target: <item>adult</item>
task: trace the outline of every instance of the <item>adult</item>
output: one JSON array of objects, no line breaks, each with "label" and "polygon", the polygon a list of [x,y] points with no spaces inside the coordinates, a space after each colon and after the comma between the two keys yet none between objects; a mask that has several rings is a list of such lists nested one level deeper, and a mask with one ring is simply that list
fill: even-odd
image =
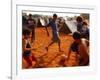
[{"label": "adult", "polygon": [[34,19],[32,18],[32,14],[29,14],[27,21],[27,27],[31,30],[32,38],[31,36],[31,41],[32,43],[35,39],[35,29],[36,23]]}]

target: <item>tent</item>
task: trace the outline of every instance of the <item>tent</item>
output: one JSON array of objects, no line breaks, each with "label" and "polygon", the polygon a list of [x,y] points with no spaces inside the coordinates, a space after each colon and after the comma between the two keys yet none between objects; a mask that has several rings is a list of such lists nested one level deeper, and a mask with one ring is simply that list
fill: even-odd
[{"label": "tent", "polygon": [[66,21],[66,23],[71,31],[72,33],[76,31],[77,31],[77,27],[74,21],[73,20],[71,21]]},{"label": "tent", "polygon": [[38,18],[38,21],[37,26],[42,27],[47,25],[48,21],[48,19],[40,18]]},{"label": "tent", "polygon": [[76,31],[77,31],[77,27],[75,25],[73,21],[65,21],[59,31],[60,32],[67,34],[72,33]]}]

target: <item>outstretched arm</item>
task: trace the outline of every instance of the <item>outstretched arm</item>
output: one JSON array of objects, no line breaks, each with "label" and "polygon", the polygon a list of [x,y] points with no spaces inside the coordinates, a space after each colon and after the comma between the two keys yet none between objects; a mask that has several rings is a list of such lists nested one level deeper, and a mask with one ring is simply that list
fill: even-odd
[{"label": "outstretched arm", "polygon": [[47,36],[49,36],[49,32],[47,28],[49,25],[49,24],[45,26],[44,26],[47,33]]}]

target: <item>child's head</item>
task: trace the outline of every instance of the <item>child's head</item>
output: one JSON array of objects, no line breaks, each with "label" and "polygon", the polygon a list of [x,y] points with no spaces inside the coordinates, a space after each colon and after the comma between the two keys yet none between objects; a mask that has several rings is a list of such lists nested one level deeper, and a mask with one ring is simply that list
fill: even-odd
[{"label": "child's head", "polygon": [[24,29],[22,32],[24,38],[26,39],[30,37],[31,31],[27,29]]},{"label": "child's head", "polygon": [[29,14],[29,18],[32,18],[32,14]]},{"label": "child's head", "polygon": [[56,20],[57,18],[57,14],[53,14],[53,19]]},{"label": "child's head", "polygon": [[81,35],[80,32],[74,32],[73,35],[74,40],[78,40],[81,39]]},{"label": "child's head", "polygon": [[82,22],[83,20],[84,19],[80,16],[79,15],[76,19],[77,22]]}]

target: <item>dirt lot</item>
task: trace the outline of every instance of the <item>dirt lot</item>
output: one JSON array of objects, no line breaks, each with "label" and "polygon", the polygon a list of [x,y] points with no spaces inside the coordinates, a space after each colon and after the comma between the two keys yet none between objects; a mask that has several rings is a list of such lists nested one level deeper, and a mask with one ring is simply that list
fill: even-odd
[{"label": "dirt lot", "polygon": [[[62,62],[61,64],[61,60],[64,58],[67,58],[68,53],[70,44],[73,42],[73,39],[71,35],[60,34],[61,44],[61,48],[63,52],[59,52],[58,47],[58,45],[56,43],[49,47],[48,53],[45,48],[49,43],[50,43],[52,35],[51,33],[51,29],[48,29],[50,34],[49,38],[46,33],[45,28],[36,28],[35,33],[36,33],[35,36],[36,37],[34,42],[32,44],[32,49],[33,47],[32,53],[36,58],[38,62],[38,64],[47,68],[56,67],[63,67],[63,63],[64,64],[65,64],[64,66],[76,66],[78,65],[75,58],[75,54],[71,54],[70,60],[69,61],[65,61],[64,63]],[[26,61],[23,59],[22,61],[23,65],[22,66],[24,70],[27,65]]]}]

